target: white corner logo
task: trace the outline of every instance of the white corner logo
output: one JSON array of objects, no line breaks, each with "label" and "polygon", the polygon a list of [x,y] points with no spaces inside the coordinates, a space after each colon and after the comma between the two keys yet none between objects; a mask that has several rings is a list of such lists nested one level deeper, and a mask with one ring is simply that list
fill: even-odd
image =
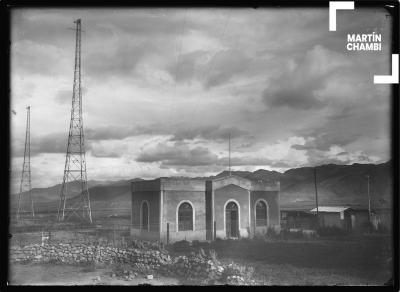
[{"label": "white corner logo", "polygon": [[339,10],[354,10],[354,1],[330,1],[329,4],[329,31],[336,31],[336,11]]},{"label": "white corner logo", "polygon": [[395,84],[399,83],[399,55],[397,54],[392,54],[392,74],[390,75],[374,75],[374,84]]}]

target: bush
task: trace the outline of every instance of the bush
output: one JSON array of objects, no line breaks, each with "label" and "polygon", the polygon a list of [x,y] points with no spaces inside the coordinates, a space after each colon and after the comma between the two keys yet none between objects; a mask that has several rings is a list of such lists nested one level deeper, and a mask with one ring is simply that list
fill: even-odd
[{"label": "bush", "polygon": [[365,222],[363,222],[361,226],[360,225],[362,231],[365,231],[370,232],[374,230],[374,227],[372,223],[367,221]]},{"label": "bush", "polygon": [[317,230],[317,234],[320,236],[344,236],[349,234],[349,232],[341,228],[334,226],[331,226],[327,227],[319,227]]},{"label": "bush", "polygon": [[389,231],[389,229],[383,224],[379,222],[377,225],[376,231],[379,233],[388,233]]},{"label": "bush", "polygon": [[190,250],[190,242],[185,240],[181,240],[181,241],[174,242],[172,246],[173,250],[176,251],[186,251]]},{"label": "bush", "polygon": [[271,239],[279,239],[280,237],[280,232],[279,232],[274,228],[270,227],[269,226],[265,235],[266,238]]},{"label": "bush", "polygon": [[282,229],[279,235],[279,238],[283,238],[284,240],[293,239],[300,239],[304,238],[304,235],[302,230],[291,231],[290,229]]},{"label": "bush", "polygon": [[133,239],[129,242],[126,242],[126,247],[141,249],[148,250],[157,250],[161,251],[165,248],[163,243],[161,242],[155,241],[157,242],[149,241],[145,241]]},{"label": "bush", "polygon": [[233,263],[231,263],[224,268],[221,279],[225,281],[229,280],[229,278],[238,276],[244,278],[242,279],[247,280],[251,279],[254,273],[254,268],[252,267],[248,267]]},{"label": "bush", "polygon": [[208,257],[214,262],[218,261],[217,260],[217,254],[215,250],[214,249],[210,249],[208,252]]},{"label": "bush", "polygon": [[193,240],[191,243],[192,247],[195,247],[196,248],[201,246],[201,244],[199,240]]}]

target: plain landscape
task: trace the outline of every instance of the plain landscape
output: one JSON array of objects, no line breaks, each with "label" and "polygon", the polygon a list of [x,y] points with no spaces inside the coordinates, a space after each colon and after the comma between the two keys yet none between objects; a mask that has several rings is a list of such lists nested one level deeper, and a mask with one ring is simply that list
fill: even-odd
[{"label": "plain landscape", "polygon": [[[163,248],[173,257],[178,258],[192,255],[202,251],[214,251],[221,265],[234,263],[243,267],[252,267],[251,277],[254,285],[382,285],[391,280],[392,262],[391,258],[392,238],[389,233],[379,234],[356,234],[343,236],[307,237],[296,234],[271,234],[259,239],[221,240],[211,243],[174,244]],[[57,197],[60,185],[42,189],[33,189],[36,205],[36,219],[27,224],[15,225],[11,241],[22,246],[28,243],[40,244],[42,231],[51,230],[52,240],[56,242],[84,241],[90,238],[102,239],[113,246],[129,243],[130,205],[130,182],[141,178],[134,179],[111,182],[89,181],[89,191],[91,196],[94,227],[83,227],[71,223],[60,226],[54,223],[58,202]],[[127,278],[117,276],[116,267],[112,265],[69,265],[53,263],[37,263],[28,262],[11,264],[10,269],[12,276],[9,281],[19,284],[61,285],[133,285],[142,284],[159,285],[204,284],[205,282],[176,274],[165,274],[152,271],[153,279],[146,279],[146,272]],[[365,176],[369,173],[373,178],[371,188],[373,207],[388,208],[391,201],[390,162],[377,165],[369,164],[365,165],[357,164],[347,166],[330,164],[317,167],[318,182],[321,204],[367,207]],[[291,209],[295,208],[302,209],[313,208],[314,191],[313,168],[290,169],[284,173],[262,170],[251,172],[234,171],[232,174],[253,179],[266,181],[281,180],[281,192],[282,208]],[[211,178],[224,176],[227,172],[223,172]]]}]

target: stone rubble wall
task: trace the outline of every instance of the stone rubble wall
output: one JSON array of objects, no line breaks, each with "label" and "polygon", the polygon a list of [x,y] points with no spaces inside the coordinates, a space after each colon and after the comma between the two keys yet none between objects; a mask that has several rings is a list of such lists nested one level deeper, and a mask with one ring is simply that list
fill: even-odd
[{"label": "stone rubble wall", "polygon": [[95,262],[104,263],[144,263],[153,268],[167,264],[171,259],[169,255],[165,252],[154,250],[146,250],[131,248],[119,248],[108,246],[101,246],[79,243],[59,243],[55,244],[46,244],[42,245],[38,244],[33,244],[22,247],[14,246],[10,248],[10,258],[11,262],[45,262],[76,263],[91,263]]},{"label": "stone rubble wall", "polygon": [[231,284],[250,285],[254,284],[254,281],[247,281],[239,274],[243,274],[237,269],[232,269],[232,264],[228,265],[224,265],[215,259],[214,260],[194,254],[187,256],[179,256],[172,258],[167,251],[139,249],[135,248],[120,248],[114,247],[80,243],[52,243],[43,245],[37,244],[33,244],[22,247],[13,245],[10,249],[10,262],[34,262],[39,263],[54,262],[70,264],[75,264],[79,263],[84,264],[96,263],[115,264],[115,263],[128,264],[137,271],[159,272],[168,275],[197,279],[205,279],[213,281],[218,281],[222,279]]}]

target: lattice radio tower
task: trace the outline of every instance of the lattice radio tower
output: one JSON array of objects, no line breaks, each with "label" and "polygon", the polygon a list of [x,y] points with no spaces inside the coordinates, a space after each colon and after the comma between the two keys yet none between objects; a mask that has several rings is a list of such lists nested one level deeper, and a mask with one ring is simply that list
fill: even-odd
[{"label": "lattice radio tower", "polygon": [[[30,105],[27,108],[26,132],[25,143],[24,158],[23,163],[21,179],[20,186],[20,190],[18,199],[17,220],[21,220],[21,212],[25,215],[30,212],[31,217],[34,217],[34,211],[32,194],[31,189],[31,180],[30,157]],[[21,205],[23,205],[22,198],[28,196],[29,198],[30,211],[24,211]],[[25,192],[25,194],[22,193]]]},{"label": "lattice radio tower", "polygon": [[[81,73],[81,20],[79,19],[73,22],[76,23],[76,38],[75,57],[74,78],[71,115],[67,149],[64,172],[63,181],[60,193],[60,199],[58,211],[58,221],[65,221],[75,214],[80,220],[92,223],[90,200],[87,184],[87,178],[85,154],[82,109]],[[69,183],[74,182],[78,182],[80,195],[75,195],[71,193],[71,187]]]}]

